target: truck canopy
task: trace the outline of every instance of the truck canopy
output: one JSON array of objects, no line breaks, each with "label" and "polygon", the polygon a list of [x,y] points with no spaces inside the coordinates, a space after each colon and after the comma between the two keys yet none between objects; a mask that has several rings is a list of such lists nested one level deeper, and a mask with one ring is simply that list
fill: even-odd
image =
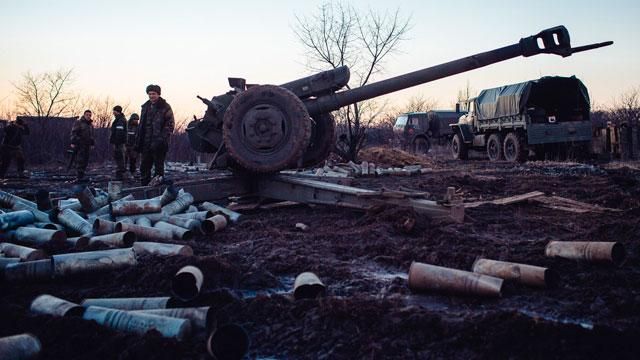
[{"label": "truck canopy", "polygon": [[581,112],[588,116],[590,105],[588,91],[582,82],[574,76],[570,77],[545,77],[520,83],[482,90],[476,99],[476,113],[479,120],[491,119],[508,116],[520,115],[528,108],[541,108],[548,114],[556,114]]}]

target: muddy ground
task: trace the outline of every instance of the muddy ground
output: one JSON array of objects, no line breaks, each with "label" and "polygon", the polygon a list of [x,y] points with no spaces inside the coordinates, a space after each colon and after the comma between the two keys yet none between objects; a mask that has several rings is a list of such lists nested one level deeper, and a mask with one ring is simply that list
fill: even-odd
[{"label": "muddy ground", "polygon": [[[142,258],[137,267],[34,284],[0,284],[0,337],[27,331],[36,334],[43,343],[42,359],[207,359],[203,333],[183,342],[164,339],[154,332],[141,336],[119,333],[80,319],[29,315],[28,303],[43,292],[77,302],[87,297],[168,296],[171,276],[182,266],[193,263],[205,272],[204,294],[195,302],[215,306],[218,325],[231,322],[243,325],[251,337],[249,358],[327,359],[532,358],[639,358],[640,350],[640,172],[637,166],[532,162],[525,164],[491,163],[481,160],[461,162],[432,160],[432,172],[418,176],[356,179],[354,185],[370,189],[403,187],[428,192],[431,200],[441,199],[450,185],[467,200],[492,199],[536,190],[616,209],[624,212],[576,214],[544,208],[531,201],[508,206],[486,205],[467,210],[465,222],[461,224],[444,219],[430,219],[398,207],[381,208],[368,213],[325,206],[299,206],[249,213],[246,220],[210,237],[201,237],[187,243],[194,248],[195,257]],[[561,285],[552,289],[539,289],[506,283],[501,298],[493,299],[435,294],[412,294],[407,286],[407,273],[412,260],[467,270],[478,256],[550,267],[561,274]],[[544,257],[544,246],[551,240],[620,241],[627,249],[627,261],[620,267]],[[314,271],[329,288],[324,299],[292,301],[291,290],[295,275],[304,271]],[[26,194],[51,180],[33,180],[27,188],[15,183],[2,186]],[[408,217],[417,219],[417,227],[407,235],[399,225]],[[308,232],[298,232],[293,226],[299,221],[311,226]],[[60,180],[58,190],[64,192],[69,186]]]}]

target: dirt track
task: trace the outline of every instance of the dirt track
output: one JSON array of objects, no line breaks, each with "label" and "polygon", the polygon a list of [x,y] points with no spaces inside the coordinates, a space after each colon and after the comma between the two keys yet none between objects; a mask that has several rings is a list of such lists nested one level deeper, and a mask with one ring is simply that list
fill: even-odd
[{"label": "dirt track", "polygon": [[[483,161],[453,162],[433,162],[433,172],[415,177],[390,177],[358,179],[354,185],[367,188],[408,188],[429,192],[431,199],[441,199],[448,186],[454,186],[462,196],[469,200],[492,199],[536,190],[602,206],[625,210],[620,213],[593,213],[577,214],[544,208],[533,202],[505,206],[485,205],[467,210],[466,223],[458,224],[445,219],[427,219],[402,208],[384,208],[365,214],[339,208],[301,206],[249,213],[245,221],[215,235],[189,242],[197,255],[189,258],[142,258],[137,268],[70,278],[49,283],[0,286],[0,336],[30,331],[42,339],[44,359],[95,359],[99,358],[146,359],[206,358],[203,333],[181,343],[150,333],[140,336],[117,333],[80,319],[28,315],[28,305],[35,296],[47,293],[76,302],[88,297],[160,296],[169,294],[170,277],[183,265],[196,264],[205,274],[204,294],[196,303],[216,306],[218,324],[233,322],[243,325],[251,337],[250,358],[378,359],[445,358],[636,358],[640,352],[640,170],[624,167],[606,169],[599,166],[555,163],[493,164]],[[412,260],[467,270],[478,256],[550,267],[559,272],[562,280],[558,288],[541,290],[507,283],[500,299],[485,299],[437,294],[411,294],[405,282]],[[549,240],[620,241],[627,249],[627,262],[619,268],[544,257],[544,247]],[[320,300],[292,301],[290,293],[295,275],[303,271],[314,271],[328,286],[328,296]],[[399,226],[406,217],[416,218],[417,227],[407,235]],[[294,224],[300,221],[310,226],[309,232],[295,231]]]}]

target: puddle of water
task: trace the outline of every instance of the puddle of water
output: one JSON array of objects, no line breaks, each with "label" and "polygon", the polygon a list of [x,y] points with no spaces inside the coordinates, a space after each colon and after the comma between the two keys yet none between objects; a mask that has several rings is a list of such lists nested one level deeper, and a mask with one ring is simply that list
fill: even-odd
[{"label": "puddle of water", "polygon": [[419,306],[428,310],[435,311],[446,311],[450,309],[450,304],[446,303],[441,297],[428,295],[407,295],[405,298],[405,304],[408,305]]},{"label": "puddle of water", "polygon": [[585,329],[589,330],[593,330],[594,324],[588,321],[575,319],[563,318],[547,314],[544,314],[529,310],[517,309],[516,311],[519,313],[532,318],[537,318],[541,319],[555,323],[564,324],[577,325]]},{"label": "puddle of water", "polygon": [[363,273],[364,277],[381,280],[386,281],[392,281],[397,278],[400,278],[404,280],[408,280],[408,274],[405,272],[389,272],[382,269],[374,272],[367,272]]},{"label": "puddle of water", "polygon": [[281,286],[275,288],[261,289],[257,290],[247,289],[239,289],[235,291],[239,292],[245,300],[246,299],[254,298],[260,295],[265,295],[267,296],[277,294],[287,294],[291,293],[293,289],[293,285],[295,281],[295,278],[291,276],[283,276],[281,277],[277,277],[277,279],[281,285]]}]

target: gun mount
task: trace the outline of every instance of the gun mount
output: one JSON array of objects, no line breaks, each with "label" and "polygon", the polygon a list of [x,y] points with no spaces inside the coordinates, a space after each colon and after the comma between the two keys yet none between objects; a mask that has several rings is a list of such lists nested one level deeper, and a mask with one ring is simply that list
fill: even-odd
[{"label": "gun mount", "polygon": [[214,97],[210,100],[199,97],[207,106],[204,117],[189,124],[187,130],[192,147],[197,151],[216,153],[216,157],[228,157],[233,166],[255,173],[269,173],[292,167],[312,166],[323,160],[328,156],[335,141],[335,124],[331,112],[355,103],[520,56],[528,57],[539,54],[554,54],[566,57],[575,53],[610,45],[612,41],[571,48],[569,32],[563,25],[544,30],[535,35],[520,39],[518,43],[445,63],[352,89],[340,91],[349,82],[349,69],[344,66],[280,85],[250,85],[240,78],[229,78],[229,84],[233,89],[225,94]]}]

